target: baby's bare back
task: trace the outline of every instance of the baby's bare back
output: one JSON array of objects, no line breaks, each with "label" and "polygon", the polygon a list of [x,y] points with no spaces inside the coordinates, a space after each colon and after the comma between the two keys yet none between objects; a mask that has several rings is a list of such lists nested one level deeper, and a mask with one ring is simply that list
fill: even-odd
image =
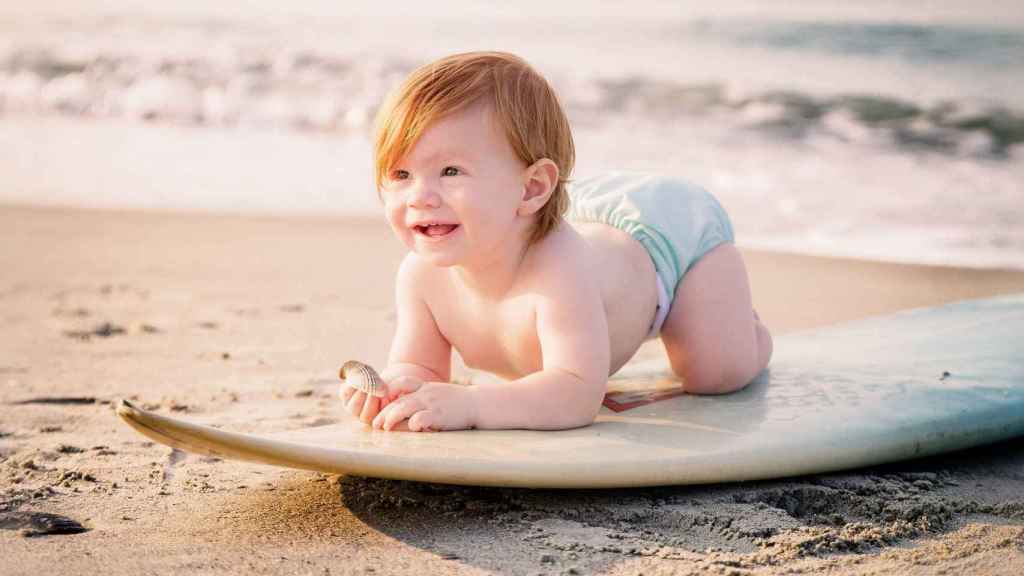
[{"label": "baby's bare back", "polygon": [[586,240],[590,275],[600,285],[608,322],[611,356],[610,366],[612,374],[624,365],[640,346],[648,334],[655,315],[658,300],[655,268],[650,256],[639,242],[624,232],[603,223],[585,223],[575,222],[571,226]]}]

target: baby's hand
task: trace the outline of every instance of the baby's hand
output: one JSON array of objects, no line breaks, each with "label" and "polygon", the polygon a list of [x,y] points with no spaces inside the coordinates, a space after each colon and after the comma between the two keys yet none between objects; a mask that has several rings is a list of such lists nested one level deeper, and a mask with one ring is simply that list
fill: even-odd
[{"label": "baby's hand", "polygon": [[369,424],[380,411],[397,398],[416,390],[422,385],[423,381],[413,377],[401,376],[385,383],[385,397],[378,397],[369,395],[342,382],[339,393],[346,408],[351,414],[363,422]]},{"label": "baby's hand", "polygon": [[389,403],[373,418],[372,425],[375,429],[390,430],[402,422],[408,420],[408,430],[413,431],[425,431],[456,430],[472,428],[476,419],[476,409],[475,396],[470,387],[442,382],[420,382],[413,391],[393,396]]}]

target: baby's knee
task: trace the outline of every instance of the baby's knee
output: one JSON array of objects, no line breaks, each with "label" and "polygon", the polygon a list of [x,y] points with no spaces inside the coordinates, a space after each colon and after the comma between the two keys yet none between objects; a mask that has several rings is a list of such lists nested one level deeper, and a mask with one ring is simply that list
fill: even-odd
[{"label": "baby's knee", "polygon": [[726,394],[740,390],[748,385],[767,365],[772,353],[772,339],[766,328],[758,322],[756,326],[756,338],[754,342],[729,349],[705,350],[702,354],[690,355],[674,358],[670,357],[673,373],[684,381],[684,388],[688,393],[706,395]]},{"label": "baby's knee", "polygon": [[683,380],[683,388],[687,393],[702,395],[715,395],[726,394],[737,391],[745,387],[753,379],[749,375],[749,371],[740,371],[710,362],[690,363],[685,366],[673,367],[674,374]]}]

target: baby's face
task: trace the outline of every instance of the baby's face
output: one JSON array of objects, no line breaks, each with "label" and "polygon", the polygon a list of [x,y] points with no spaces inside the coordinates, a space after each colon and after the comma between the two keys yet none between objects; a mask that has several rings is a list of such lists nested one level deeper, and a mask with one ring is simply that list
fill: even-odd
[{"label": "baby's face", "polygon": [[438,266],[472,263],[486,257],[501,242],[510,240],[516,229],[517,213],[524,189],[525,164],[518,159],[507,140],[499,121],[485,104],[476,105],[441,119],[427,129],[408,155],[391,169],[381,189],[388,220],[395,234],[414,252]]}]

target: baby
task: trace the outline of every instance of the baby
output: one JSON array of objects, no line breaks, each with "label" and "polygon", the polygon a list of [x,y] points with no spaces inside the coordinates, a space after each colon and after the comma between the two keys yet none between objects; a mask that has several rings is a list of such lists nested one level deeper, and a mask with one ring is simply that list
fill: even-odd
[{"label": "baby", "polygon": [[[388,393],[381,399],[343,385],[342,397],[349,412],[378,429],[449,430],[476,428],[566,429],[591,424],[600,408],[609,376],[621,368],[645,340],[661,337],[673,371],[689,394],[721,394],[741,389],[767,366],[772,352],[772,337],[754,312],[744,262],[734,245],[730,218],[710,194],[682,180],[618,172],[570,182],[575,153],[569,123],[554,92],[543,77],[517,56],[494,51],[453,55],[417,69],[383,104],[375,123],[376,183],[392,230],[409,249],[396,279],[397,326],[386,369],[380,372]],[[450,384],[452,347],[468,365],[510,380],[500,386]]]}]

